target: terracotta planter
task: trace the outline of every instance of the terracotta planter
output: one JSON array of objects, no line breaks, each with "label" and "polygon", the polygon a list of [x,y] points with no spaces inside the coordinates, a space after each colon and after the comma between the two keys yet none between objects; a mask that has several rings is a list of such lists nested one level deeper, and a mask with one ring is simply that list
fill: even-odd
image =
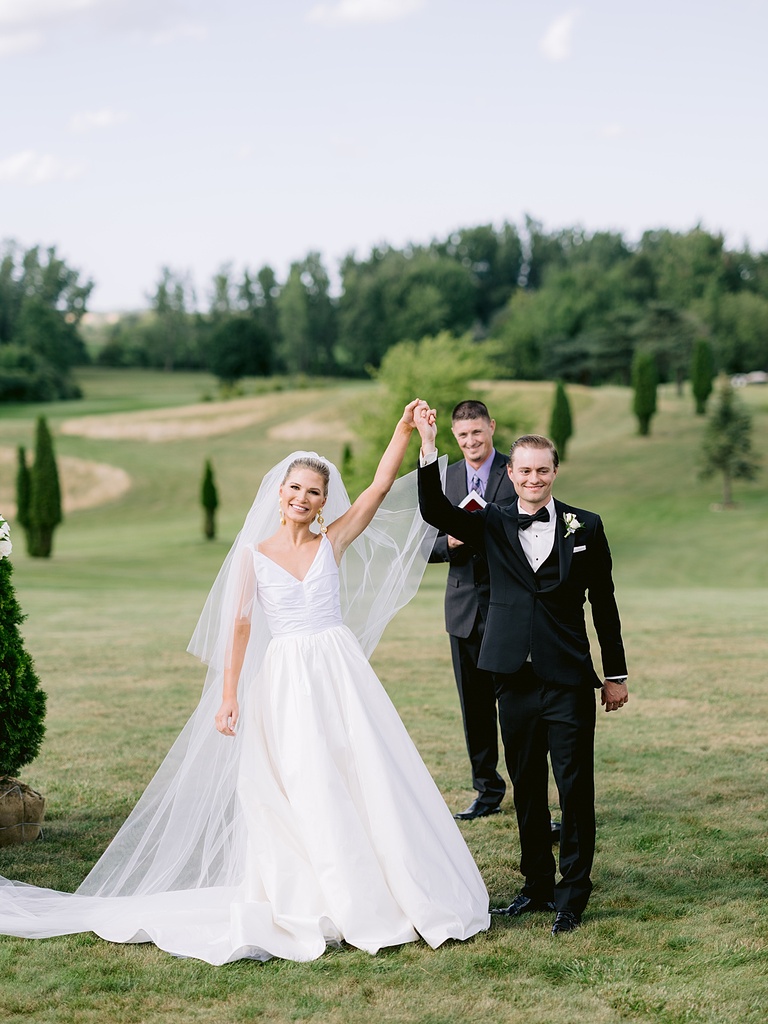
[{"label": "terracotta planter", "polygon": [[41,833],[44,814],[45,800],[42,795],[17,779],[5,777],[0,779],[0,847],[12,845],[37,839]]}]

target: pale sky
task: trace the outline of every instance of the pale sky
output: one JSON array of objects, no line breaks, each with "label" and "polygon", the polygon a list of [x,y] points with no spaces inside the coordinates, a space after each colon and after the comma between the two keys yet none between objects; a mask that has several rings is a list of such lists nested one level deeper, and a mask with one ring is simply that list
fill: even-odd
[{"label": "pale sky", "polygon": [[768,251],[768,0],[253,0],[0,0],[0,238],[50,246],[97,283],[89,306],[102,311],[143,307],[164,263],[193,275],[204,308],[214,272],[227,261],[237,272],[270,263],[283,281],[291,261],[319,249],[331,271],[347,251],[365,257],[374,243],[426,243],[459,227],[508,221],[521,225],[527,212],[549,228],[620,229],[630,241],[655,226],[687,231],[699,222],[736,245]]}]

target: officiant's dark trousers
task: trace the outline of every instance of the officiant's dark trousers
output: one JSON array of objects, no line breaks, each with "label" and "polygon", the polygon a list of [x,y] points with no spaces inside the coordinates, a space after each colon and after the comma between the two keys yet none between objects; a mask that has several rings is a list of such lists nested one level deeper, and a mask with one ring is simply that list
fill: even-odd
[{"label": "officiant's dark trousers", "polygon": [[477,614],[473,629],[468,637],[450,636],[450,641],[454,672],[461,706],[467,748],[472,770],[472,783],[481,801],[493,806],[500,804],[505,794],[506,784],[497,770],[498,758],[498,736],[495,682],[493,674],[477,667],[485,625],[484,614],[482,608]]},{"label": "officiant's dark trousers", "polygon": [[[521,849],[521,871],[525,879],[523,894],[538,902],[554,901],[558,911],[568,910],[580,915],[586,906],[592,887],[590,878],[595,846],[594,775],[595,694],[593,688],[551,685],[537,677],[529,663],[515,674],[497,674],[495,678],[499,717],[506,763],[513,786]],[[561,813],[560,880],[555,884],[556,864],[552,853],[548,793],[548,754],[558,792]]]}]

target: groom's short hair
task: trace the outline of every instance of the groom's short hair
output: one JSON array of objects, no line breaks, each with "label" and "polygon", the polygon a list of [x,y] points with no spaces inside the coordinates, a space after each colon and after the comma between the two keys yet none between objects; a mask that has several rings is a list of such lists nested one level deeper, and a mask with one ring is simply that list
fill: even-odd
[{"label": "groom's short hair", "polygon": [[483,419],[490,423],[491,421],[491,416],[485,404],[478,400],[464,400],[456,405],[452,412],[451,417],[452,423],[465,420]]},{"label": "groom's short hair", "polygon": [[509,454],[510,462],[514,462],[514,454],[517,448],[527,448],[544,450],[548,450],[552,453],[553,465],[555,469],[559,466],[559,456],[554,442],[550,439],[542,435],[532,434],[528,434],[517,438],[510,447]]}]

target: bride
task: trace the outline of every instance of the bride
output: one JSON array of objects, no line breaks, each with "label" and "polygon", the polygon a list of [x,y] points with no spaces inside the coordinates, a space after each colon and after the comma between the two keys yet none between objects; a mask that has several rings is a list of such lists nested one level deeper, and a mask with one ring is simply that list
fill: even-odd
[{"label": "bride", "polygon": [[476,866],[449,811],[367,659],[392,615],[414,595],[423,572],[431,529],[419,518],[413,477],[394,482],[414,427],[414,411],[427,405],[417,399],[407,405],[370,485],[351,506],[336,467],[313,453],[295,453],[267,474],[209,596],[188,649],[209,665],[201,702],[121,830],[73,895],[0,880],[0,933],[35,938],[90,930],[114,942],[152,942],[171,953],[219,964],[243,958],[309,960],[319,957],[328,944],[345,943],[370,952],[422,938],[434,948],[448,939],[466,939],[489,926],[488,896]]}]

